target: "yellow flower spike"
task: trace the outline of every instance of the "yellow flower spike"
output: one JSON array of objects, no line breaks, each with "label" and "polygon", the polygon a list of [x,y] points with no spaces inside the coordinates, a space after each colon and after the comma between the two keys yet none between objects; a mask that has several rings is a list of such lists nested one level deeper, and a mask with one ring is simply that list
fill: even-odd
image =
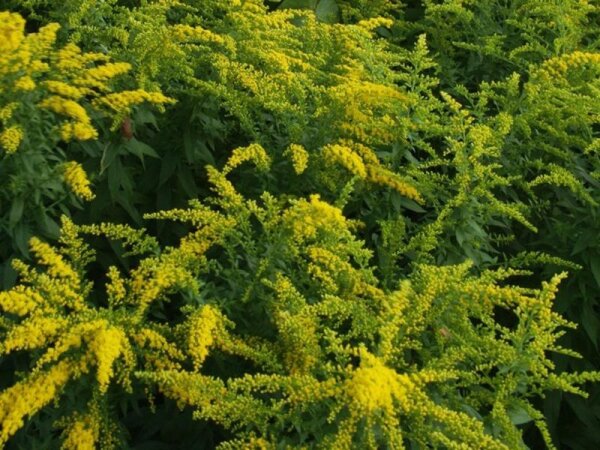
[{"label": "yellow flower spike", "polygon": [[48,91],[52,93],[68,99],[77,100],[85,95],[90,94],[94,91],[84,88],[80,88],[67,84],[66,82],[54,80],[46,80],[43,84],[48,90]]},{"label": "yellow flower spike", "polygon": [[294,170],[298,175],[303,173],[306,169],[308,165],[309,158],[309,154],[303,146],[296,144],[290,144],[284,153],[284,156],[288,156],[291,158]]},{"label": "yellow flower spike", "polygon": [[394,370],[385,366],[378,358],[365,351],[361,351],[361,366],[352,373],[351,377],[346,383],[346,393],[359,411],[370,414],[379,409],[383,409],[391,413],[394,409],[394,404],[398,403],[404,411],[410,410],[411,406],[409,399],[411,392],[417,390],[416,386],[407,375],[399,374]]},{"label": "yellow flower spike", "polygon": [[3,122],[7,121],[12,118],[14,111],[19,107],[19,103],[17,102],[11,102],[0,108],[0,121]]},{"label": "yellow flower spike", "polygon": [[97,130],[89,123],[77,122],[72,123],[67,123],[63,124],[60,128],[60,134],[62,139],[66,142],[68,142],[74,139],[82,141],[98,138]]},{"label": "yellow flower spike", "polygon": [[131,70],[131,66],[129,63],[121,62],[117,62],[113,63],[108,63],[91,68],[86,70],[84,78],[80,79],[78,84],[85,86],[86,84],[86,80],[102,81],[110,79],[122,74],[126,73]]},{"label": "yellow flower spike", "polygon": [[222,172],[219,171],[210,165],[206,167],[208,179],[212,186],[212,190],[225,200],[232,206],[238,207],[242,205],[244,200],[241,194],[238,193],[233,185]]},{"label": "yellow flower spike", "polygon": [[68,360],[64,360],[53,366],[46,372],[37,373],[0,392],[0,448],[4,445],[10,437],[24,425],[25,416],[32,416],[45,406],[58,397],[61,391],[72,376],[78,372],[76,366]]},{"label": "yellow flower spike", "polygon": [[44,302],[44,300],[38,293],[31,289],[22,286],[18,286],[8,291],[4,291],[0,292],[0,308],[5,312],[21,316],[27,315]]},{"label": "yellow flower spike", "polygon": [[327,161],[340,164],[353,174],[358,176],[362,179],[367,178],[367,170],[361,157],[350,148],[346,146],[335,144],[325,146],[322,151],[324,156]]},{"label": "yellow flower spike", "polygon": [[79,163],[73,161],[63,164],[63,178],[65,182],[76,195],[85,200],[91,200],[95,197],[90,188],[90,183],[85,172]]},{"label": "yellow flower spike", "polygon": [[88,414],[79,417],[71,423],[65,431],[66,433],[66,437],[62,445],[61,450],[94,450],[97,448],[96,443],[98,442],[100,430],[99,424],[96,417],[92,414]]},{"label": "yellow flower spike", "polygon": [[41,107],[49,110],[58,114],[63,115],[82,123],[90,123],[91,121],[85,109],[75,101],[58,96],[52,96],[43,100],[39,105]]},{"label": "yellow flower spike", "polygon": [[405,197],[413,200],[419,203],[424,203],[424,200],[416,188],[407,182],[399,175],[380,166],[368,166],[368,180],[374,183],[389,187],[396,191]]},{"label": "yellow flower spike", "polygon": [[200,311],[192,315],[189,321],[188,352],[192,358],[195,370],[198,371],[209,353],[210,347],[214,344],[215,334],[221,322],[221,316],[215,308],[209,305],[205,305]]},{"label": "yellow flower spike", "polygon": [[232,170],[247,161],[252,161],[260,171],[264,171],[268,170],[272,161],[262,146],[258,144],[252,144],[246,147],[241,147],[234,149],[231,155],[222,171],[223,175],[227,175]]},{"label": "yellow flower spike", "polygon": [[124,281],[119,272],[118,268],[114,266],[110,266],[107,274],[109,281],[106,286],[106,290],[112,305],[118,304],[124,301],[127,293]]},{"label": "yellow flower spike", "polygon": [[52,277],[65,278],[73,280],[78,280],[79,278],[75,271],[54,248],[35,237],[32,237],[29,242],[31,252],[35,254],[39,263],[48,266],[48,272]]},{"label": "yellow flower spike", "polygon": [[0,134],[0,144],[5,150],[9,155],[17,151],[23,139],[24,134],[23,129],[19,126],[13,126],[3,130]]},{"label": "yellow flower spike", "polygon": [[19,14],[3,11],[0,14],[0,50],[7,53],[13,51],[18,48],[24,38],[25,21]]},{"label": "yellow flower spike", "polygon": [[35,89],[36,85],[36,84],[33,79],[29,76],[24,76],[15,81],[14,87],[18,90],[27,91],[31,91]]},{"label": "yellow flower spike", "polygon": [[121,329],[111,327],[109,328],[102,328],[97,331],[91,340],[90,345],[90,350],[93,354],[95,358],[97,367],[97,378],[101,392],[106,392],[111,379],[114,374],[113,366],[116,360],[123,354],[127,344],[127,338],[125,334]]},{"label": "yellow flower spike", "polygon": [[327,230],[331,232],[336,232],[347,231],[349,223],[339,209],[321,200],[319,194],[315,194],[310,196],[309,200],[302,199],[295,202],[294,206],[285,212],[283,218],[284,221],[292,230],[297,241],[301,241],[308,238],[314,238],[319,229]]},{"label": "yellow flower spike", "polygon": [[0,354],[8,354],[14,351],[23,350],[30,350],[45,347],[49,343],[60,333],[64,331],[68,323],[65,318],[59,317],[44,316],[40,317],[34,316],[22,322],[10,330],[0,344]]},{"label": "yellow flower spike", "polygon": [[149,92],[139,89],[138,90],[124,91],[107,94],[94,100],[92,104],[96,107],[103,107],[115,112],[123,114],[129,112],[132,106],[147,102],[160,107],[166,104],[172,104],[176,101],[158,92]]}]

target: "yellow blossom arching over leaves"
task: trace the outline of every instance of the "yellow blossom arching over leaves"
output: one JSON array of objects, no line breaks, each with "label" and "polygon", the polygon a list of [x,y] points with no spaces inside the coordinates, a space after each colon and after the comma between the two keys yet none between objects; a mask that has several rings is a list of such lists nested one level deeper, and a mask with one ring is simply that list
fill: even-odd
[{"label": "yellow blossom arching over leaves", "polygon": [[220,314],[210,305],[206,305],[192,315],[188,322],[189,329],[188,346],[188,352],[191,356],[195,369],[199,370],[202,364],[208,355],[209,351],[215,340],[215,334],[218,330],[221,320]]},{"label": "yellow blossom arching over leaves", "polygon": [[309,154],[306,149],[302,146],[297,144],[290,144],[283,154],[290,157],[295,171],[298,175],[303,173],[306,169],[308,165],[309,159]]},{"label": "yellow blossom arching over leaves", "polygon": [[25,20],[18,14],[5,11],[0,11],[0,49],[7,54],[11,51],[13,51],[18,48],[22,40],[25,27]]},{"label": "yellow blossom arching over leaves", "polygon": [[78,280],[78,276],[73,269],[56,250],[48,244],[33,236],[30,241],[30,247],[31,251],[37,258],[39,263],[46,265],[48,268],[48,273],[53,276],[73,280]]},{"label": "yellow blossom arching over leaves", "polygon": [[309,238],[314,238],[320,229],[326,230],[332,232],[336,230],[343,230],[347,228],[347,220],[339,209],[321,200],[319,194],[313,194],[308,201],[303,199],[297,201],[292,208],[285,212],[284,221],[293,231],[295,238],[299,240],[303,240]]},{"label": "yellow blossom arching over leaves", "polygon": [[119,328],[110,327],[108,328],[100,328],[93,336],[90,343],[90,351],[94,353],[97,366],[97,378],[100,390],[101,392],[105,392],[114,373],[113,368],[115,360],[123,353],[126,346],[126,334]]},{"label": "yellow blossom arching over leaves", "polygon": [[0,133],[0,144],[5,151],[10,154],[16,152],[18,149],[24,136],[23,129],[19,126],[12,126],[2,130]]},{"label": "yellow blossom arching over leaves", "polygon": [[234,149],[231,155],[222,171],[225,176],[233,169],[246,161],[252,161],[259,170],[266,171],[270,166],[271,160],[262,146],[258,144],[252,144],[247,147],[242,147]]},{"label": "yellow blossom arching over leaves", "polygon": [[71,377],[78,369],[72,362],[65,360],[53,366],[46,372],[38,373],[6,389],[0,393],[0,445],[4,445],[11,436],[22,427],[27,416],[32,416],[56,398],[63,389]]},{"label": "yellow blossom arching over leaves", "polygon": [[361,157],[348,147],[336,144],[325,146],[323,149],[324,158],[331,163],[338,163],[342,165],[353,174],[358,176],[364,180],[367,176],[367,170]]},{"label": "yellow blossom arching over leaves", "polygon": [[363,410],[367,413],[371,413],[378,409],[385,409],[392,412],[394,408],[394,402],[398,402],[404,410],[409,407],[409,399],[408,394],[414,387],[413,383],[407,377],[399,375],[392,369],[386,367],[379,362],[374,358],[370,358],[369,362],[355,371],[346,386],[348,395],[359,409]]},{"label": "yellow blossom arching over leaves", "polygon": [[74,161],[71,161],[63,165],[63,177],[65,182],[72,192],[81,198],[88,201],[93,199],[94,195],[90,188],[90,183],[84,170],[80,164]]},{"label": "yellow blossom arching over leaves", "polygon": [[36,85],[36,84],[33,79],[29,76],[25,76],[20,78],[16,81],[14,85],[17,90],[27,91],[31,91],[35,89]]},{"label": "yellow blossom arching over leaves", "polygon": [[389,187],[398,192],[402,195],[419,203],[423,203],[423,199],[415,187],[399,175],[387,169],[381,164],[372,150],[361,144],[346,141],[345,143],[327,145],[322,149],[324,160],[330,164],[339,164],[346,168],[352,174],[368,182]]},{"label": "yellow blossom arching over leaves", "polygon": [[99,425],[93,414],[87,414],[77,418],[71,422],[65,431],[66,437],[63,442],[62,446],[62,450],[94,450],[99,439]]}]

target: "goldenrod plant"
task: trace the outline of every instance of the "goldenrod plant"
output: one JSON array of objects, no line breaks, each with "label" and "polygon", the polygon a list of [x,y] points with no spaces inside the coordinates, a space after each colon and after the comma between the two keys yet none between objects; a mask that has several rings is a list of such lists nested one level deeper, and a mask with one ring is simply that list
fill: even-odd
[{"label": "goldenrod plant", "polygon": [[416,1],[310,0],[121,0],[91,1],[7,0],[0,17],[0,235],[3,290],[0,298],[0,440],[6,448],[419,448],[565,448],[584,450],[600,446],[598,399],[600,248],[600,134],[600,5],[597,0]]},{"label": "goldenrod plant", "polygon": [[131,69],[128,63],[112,62],[106,54],[85,52],[74,44],[56,45],[56,34],[60,27],[55,23],[43,26],[35,33],[25,33],[25,21],[19,14],[2,11],[0,15],[1,54],[0,59],[0,165],[2,172],[0,200],[3,204],[1,219],[3,256],[9,258],[11,247],[26,253],[27,238],[36,233],[42,233],[49,237],[56,237],[58,230],[57,219],[71,207],[81,207],[81,201],[90,201],[93,197],[88,176],[76,158],[82,158],[83,154],[73,154],[65,149],[70,141],[90,141],[98,138],[102,121],[117,128],[135,105],[146,102],[161,107],[172,100],[157,92],[147,92],[141,89],[127,90],[113,89],[114,80]]},{"label": "goldenrod plant", "polygon": [[[230,182],[226,175],[246,160],[267,171],[270,164],[260,146],[236,150],[222,171],[207,167],[215,195],[186,208],[151,214],[146,218],[188,222],[192,229],[176,246],[163,248],[146,233],[111,224],[77,226],[65,217],[59,245],[53,247],[34,237],[29,243],[38,267],[14,262],[23,283],[1,294],[3,356],[19,351],[28,353],[31,370],[1,392],[0,442],[6,443],[29,418],[46,409],[54,408],[65,448],[123,448],[126,434],[110,401],[117,397],[149,402],[155,411],[171,399],[181,408],[190,407],[195,420],[217,424],[226,431],[218,448],[353,448],[406,448],[417,445],[453,448],[511,449],[524,447],[520,423],[534,422],[550,449],[553,445],[542,415],[532,401],[547,390],[556,389],[586,396],[578,385],[600,379],[598,372],[558,373],[547,355],[550,351],[579,356],[557,343],[565,328],[575,326],[553,311],[553,299],[564,272],[536,289],[507,284],[509,278],[527,274],[519,270],[491,270],[473,276],[470,263],[443,267],[421,265],[391,290],[381,288],[369,262],[372,253],[354,234],[360,224],[345,217],[341,209],[315,195],[289,200],[264,192],[260,199],[246,199]],[[90,234],[123,241],[130,255],[140,257],[139,264],[127,273],[112,265],[101,287],[86,278],[94,253],[83,237]],[[156,313],[173,307],[171,321],[163,322]],[[223,369],[237,361],[236,375]]]}]

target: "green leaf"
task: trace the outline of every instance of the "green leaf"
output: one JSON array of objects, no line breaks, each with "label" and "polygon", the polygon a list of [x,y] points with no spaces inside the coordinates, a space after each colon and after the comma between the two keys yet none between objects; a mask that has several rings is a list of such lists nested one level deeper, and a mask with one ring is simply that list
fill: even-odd
[{"label": "green leaf", "polygon": [[12,202],[10,211],[9,216],[9,227],[12,228],[19,222],[23,214],[24,206],[24,197],[16,197]]},{"label": "green leaf", "polygon": [[595,279],[597,285],[600,287],[600,257],[599,255],[595,255],[590,257],[590,265],[591,271]]},{"label": "green leaf", "polygon": [[507,412],[509,417],[510,417],[511,421],[514,425],[519,425],[527,423],[534,419],[520,406],[514,406],[509,408]]},{"label": "green leaf", "polygon": [[284,0],[279,7],[281,9],[312,9],[314,10],[317,5],[317,0]]},{"label": "green leaf", "polygon": [[590,302],[584,302],[583,309],[581,317],[583,328],[585,332],[596,349],[598,348],[598,340],[600,328],[600,320],[594,310],[593,306],[588,303]]},{"label": "green leaf", "polygon": [[144,165],[144,156],[149,156],[155,158],[159,158],[158,154],[153,148],[146,144],[138,140],[134,137],[125,144],[126,149],[131,153],[138,157]]},{"label": "green leaf", "polygon": [[16,228],[14,232],[13,239],[14,237],[14,243],[19,251],[24,255],[29,255],[29,240],[32,235],[31,230],[26,226],[20,223]]},{"label": "green leaf", "polygon": [[321,21],[327,23],[338,23],[341,19],[340,9],[336,1],[337,0],[321,0],[318,4],[315,11],[317,18]]}]

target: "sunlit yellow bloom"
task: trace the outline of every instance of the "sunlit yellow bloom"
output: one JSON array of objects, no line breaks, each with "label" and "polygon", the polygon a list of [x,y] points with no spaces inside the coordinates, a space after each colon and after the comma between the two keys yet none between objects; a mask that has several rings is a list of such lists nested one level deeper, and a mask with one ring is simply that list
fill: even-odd
[{"label": "sunlit yellow bloom", "polygon": [[17,350],[34,349],[43,347],[49,343],[59,332],[63,331],[67,323],[66,319],[59,317],[43,316],[39,317],[35,316],[27,319],[11,329],[4,340],[0,345],[0,353],[7,354]]},{"label": "sunlit yellow bloom", "polygon": [[20,316],[24,316],[32,311],[44,301],[38,293],[33,290],[25,288],[22,286],[18,286],[10,290],[0,292],[0,307],[3,311]]},{"label": "sunlit yellow bloom", "polygon": [[7,128],[0,133],[0,143],[7,153],[13,153],[17,150],[23,139],[24,134],[22,128],[19,126],[13,126],[8,128]]},{"label": "sunlit yellow bloom", "polygon": [[319,195],[310,195],[309,201],[304,200],[300,200],[284,214],[284,220],[292,229],[296,239],[301,240],[315,237],[320,229],[335,233],[347,229],[348,225],[346,218],[342,214],[341,210],[321,200]]},{"label": "sunlit yellow bloom", "polygon": [[107,389],[114,372],[113,367],[115,362],[123,352],[127,339],[125,333],[120,329],[113,327],[108,328],[101,328],[95,334],[90,344],[90,350],[95,356],[97,367],[97,378],[100,390],[105,392]]},{"label": "sunlit yellow bloom", "polygon": [[10,52],[18,48],[22,41],[25,27],[25,21],[19,14],[3,11],[0,14],[0,52]]},{"label": "sunlit yellow bloom", "polygon": [[296,144],[291,144],[286,150],[284,154],[288,155],[291,157],[294,169],[297,174],[302,174],[306,169],[308,165],[309,158],[309,154],[303,146]]},{"label": "sunlit yellow bloom", "polygon": [[36,85],[34,81],[31,77],[27,76],[26,76],[19,78],[15,83],[15,88],[19,90],[28,91],[35,89]]},{"label": "sunlit yellow bloom", "polygon": [[43,83],[44,85],[51,93],[59,95],[59,96],[71,99],[76,100],[80,98],[90,92],[90,90],[84,88],[80,88],[72,86],[62,81],[48,80]]},{"label": "sunlit yellow bloom", "polygon": [[268,169],[271,163],[271,160],[263,147],[258,144],[252,144],[246,147],[241,147],[234,149],[231,155],[222,171],[225,176],[228,173],[234,168],[246,161],[251,161],[255,164],[257,168],[264,171]]},{"label": "sunlit yellow bloom", "polygon": [[218,326],[221,320],[220,316],[212,306],[206,304],[199,312],[194,314],[190,319],[189,324],[188,351],[193,360],[195,369],[198,370],[208,355],[210,347],[214,344],[214,333]]},{"label": "sunlit yellow bloom", "polygon": [[63,164],[63,178],[72,191],[78,196],[86,200],[90,200],[95,197],[90,188],[90,183],[85,172],[79,163],[73,161]]},{"label": "sunlit yellow bloom", "polygon": [[31,252],[35,254],[41,264],[48,266],[48,273],[53,276],[57,277],[74,279],[78,278],[76,273],[73,269],[55,249],[46,243],[40,240],[36,237],[32,237],[29,242]]},{"label": "sunlit yellow bloom", "polygon": [[63,123],[60,127],[60,133],[61,137],[64,141],[68,142],[74,139],[82,141],[87,140],[94,139],[98,137],[98,133],[96,129],[89,123],[79,122],[69,122]]},{"label": "sunlit yellow bloom", "polygon": [[363,179],[367,177],[367,171],[364,163],[361,157],[350,148],[342,145],[334,144],[332,145],[328,145],[323,148],[323,153],[326,159],[329,161],[341,164],[353,174],[358,176]]},{"label": "sunlit yellow bloom", "polygon": [[75,101],[58,96],[52,96],[43,100],[40,104],[41,107],[48,109],[58,114],[64,115],[77,121],[84,123],[90,123],[90,119],[84,107],[80,105]]},{"label": "sunlit yellow bloom", "polygon": [[11,102],[0,108],[0,121],[6,121],[12,117],[15,110],[18,108],[19,104],[18,102]]},{"label": "sunlit yellow bloom", "polygon": [[161,105],[170,103],[174,103],[174,100],[169,98],[158,92],[148,92],[140,89],[138,90],[124,91],[111,93],[97,99],[92,103],[96,106],[106,107],[116,112],[122,113],[128,111],[131,107],[131,106],[147,102],[157,105]]},{"label": "sunlit yellow bloom", "polygon": [[74,368],[68,360],[64,360],[53,366],[46,372],[39,373],[24,380],[0,392],[0,446],[3,446],[12,435],[23,426],[25,417],[32,416],[38,411],[59,396],[61,391],[74,372]]},{"label": "sunlit yellow bloom", "polygon": [[358,408],[366,413],[371,413],[378,409],[384,409],[390,412],[394,412],[394,403],[399,403],[404,410],[410,408],[409,395],[416,387],[407,375],[399,374],[394,370],[385,366],[379,359],[363,351],[361,356],[362,362],[360,367],[352,373],[352,377],[348,381],[346,385],[347,394],[353,401]]},{"label": "sunlit yellow bloom", "polygon": [[63,441],[62,450],[94,450],[97,448],[96,444],[99,437],[99,425],[93,415],[89,414],[78,418],[72,423],[71,423],[66,431],[66,439]]}]

